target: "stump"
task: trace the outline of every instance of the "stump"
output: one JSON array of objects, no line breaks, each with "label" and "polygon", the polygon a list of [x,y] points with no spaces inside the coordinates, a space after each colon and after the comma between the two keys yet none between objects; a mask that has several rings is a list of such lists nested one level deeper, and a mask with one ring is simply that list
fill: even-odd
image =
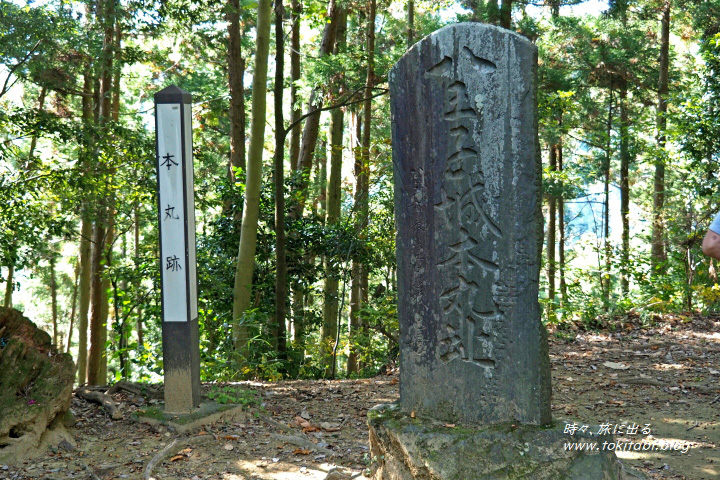
[{"label": "stump", "polygon": [[50,336],[16,310],[0,307],[0,413],[0,462],[19,461],[35,452],[44,441],[73,441],[64,428],[64,418],[70,406],[75,367],[70,355],[59,353],[52,344]]}]

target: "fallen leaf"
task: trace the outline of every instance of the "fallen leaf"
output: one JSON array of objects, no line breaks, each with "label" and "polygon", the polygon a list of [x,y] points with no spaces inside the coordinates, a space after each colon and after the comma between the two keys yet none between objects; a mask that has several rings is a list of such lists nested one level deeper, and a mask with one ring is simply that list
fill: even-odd
[{"label": "fallen leaf", "polygon": [[312,452],[306,449],[298,448],[293,451],[293,454],[298,455],[308,455]]},{"label": "fallen leaf", "polygon": [[399,379],[396,377],[392,379],[389,383],[389,385],[395,385],[399,383]]},{"label": "fallen leaf", "polygon": [[237,440],[239,439],[239,435],[226,435],[224,438],[227,440]]},{"label": "fallen leaf", "polygon": [[181,454],[180,454],[171,458],[170,461],[173,462],[178,461],[182,459],[186,458],[186,456]]},{"label": "fallen leaf", "polygon": [[457,425],[453,424],[447,423],[443,425],[446,427],[449,428],[453,428]]},{"label": "fallen leaf", "polygon": [[410,416],[410,417],[414,419],[415,417],[416,419],[416,413],[415,411],[411,411]]},{"label": "fallen leaf", "polygon": [[310,422],[309,422],[305,419],[304,418],[299,416],[295,416],[295,418],[296,424],[304,428],[311,426]]},{"label": "fallen leaf", "polygon": [[224,449],[228,451],[232,451],[234,449],[233,445],[232,445],[228,443],[224,445]]}]

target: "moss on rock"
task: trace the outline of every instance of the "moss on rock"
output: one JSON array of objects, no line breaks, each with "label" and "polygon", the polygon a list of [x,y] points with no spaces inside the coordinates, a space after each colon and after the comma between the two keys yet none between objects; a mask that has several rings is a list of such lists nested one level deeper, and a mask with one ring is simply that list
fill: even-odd
[{"label": "moss on rock", "polygon": [[8,460],[18,461],[37,448],[50,425],[58,425],[61,429],[63,422],[55,422],[58,418],[62,419],[69,410],[74,378],[75,367],[71,357],[66,354],[58,353],[51,343],[51,337],[16,310],[0,307],[0,394],[0,409],[3,413],[0,417],[0,461]]}]

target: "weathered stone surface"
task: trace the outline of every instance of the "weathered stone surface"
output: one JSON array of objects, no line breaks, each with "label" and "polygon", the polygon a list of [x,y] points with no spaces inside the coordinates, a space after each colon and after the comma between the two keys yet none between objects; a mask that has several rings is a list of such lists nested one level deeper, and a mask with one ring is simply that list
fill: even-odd
[{"label": "weathered stone surface", "polygon": [[38,328],[18,311],[0,307],[0,462],[18,461],[33,453],[43,441],[58,442],[74,442],[64,429],[63,422],[70,405],[75,367],[70,355],[59,353],[52,347],[50,336]]},{"label": "weathered stone surface", "polygon": [[564,446],[568,442],[612,442],[612,436],[584,436],[577,434],[571,437],[563,433],[563,428],[504,424],[475,427],[471,429],[449,427],[439,423],[418,417],[413,419],[393,406],[382,405],[370,410],[369,417],[371,455],[375,462],[373,479],[378,480],[505,480],[511,479],[554,480],[618,480],[642,477],[626,472],[612,451],[601,451],[592,454],[576,451],[567,451]]},{"label": "weathered stone surface", "polygon": [[536,48],[526,38],[504,29],[477,23],[447,26],[420,41],[395,65],[390,74],[396,212],[400,334],[400,404],[403,409],[449,421],[493,423],[517,421],[534,425],[550,422],[550,374],[546,336],[537,302],[542,224],[540,212],[540,166],[536,114]]}]

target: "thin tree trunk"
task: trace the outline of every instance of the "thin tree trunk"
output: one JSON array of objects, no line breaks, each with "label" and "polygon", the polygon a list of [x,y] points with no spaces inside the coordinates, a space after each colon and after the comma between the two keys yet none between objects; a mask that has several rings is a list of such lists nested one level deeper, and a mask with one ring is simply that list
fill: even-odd
[{"label": "thin tree trunk", "polygon": [[[361,307],[361,278],[360,263],[353,261],[351,269],[350,310],[349,327],[350,349],[347,361],[347,374],[355,374],[359,372],[357,338],[360,328],[360,318],[359,314]],[[355,148],[355,166],[356,184],[355,201],[358,205],[361,179],[359,178],[362,164],[362,148]],[[356,138],[359,143],[363,133],[363,128],[361,116],[355,113],[353,116],[355,121],[356,133]],[[356,220],[356,233],[360,222]]]},{"label": "thin tree trunk", "polygon": [[[140,230],[139,207],[137,202],[134,209],[134,254],[137,262],[139,262],[140,254]],[[144,336],[142,318],[142,303],[138,303],[137,309],[136,334],[138,348],[143,348],[144,342]],[[135,289],[136,293],[140,291],[141,284],[138,282]]]},{"label": "thin tree trunk", "polygon": [[407,36],[406,45],[408,49],[413,46],[415,33],[414,28],[414,19],[415,9],[414,0],[408,0],[407,9],[407,25],[408,23],[407,32]]},{"label": "thin tree trunk", "polygon": [[629,186],[629,167],[630,161],[629,140],[629,123],[627,101],[627,87],[621,89],[619,93],[620,123],[620,184],[621,204],[620,209],[622,225],[621,268],[621,290],[624,297],[629,293],[629,286],[628,271],[630,255],[630,239],[629,216],[630,193]]},{"label": "thin tree trunk", "polygon": [[665,163],[667,98],[669,87],[669,51],[671,2],[666,0],[662,13],[659,67],[658,101],[656,122],[657,130],[657,143],[660,154],[656,161],[653,189],[653,218],[651,248],[651,264],[653,272],[657,272],[661,264],[666,261],[666,255],[664,243],[664,229],[663,212],[665,197]]},{"label": "thin tree trunk", "polygon": [[101,374],[103,369],[101,366],[102,360],[105,356],[105,346],[107,334],[103,311],[103,303],[107,307],[107,295],[103,288],[101,276],[102,272],[102,261],[106,232],[104,225],[106,221],[106,211],[102,209],[102,214],[96,219],[93,231],[93,244],[91,262],[91,304],[90,327],[90,347],[88,356],[87,375],[89,385],[100,385],[105,383],[105,379]]},{"label": "thin tree trunk", "polygon": [[74,276],[74,284],[72,297],[71,304],[71,311],[68,332],[68,337],[66,349],[66,353],[70,353],[70,349],[72,344],[73,329],[77,312],[77,302],[79,283],[80,270],[80,266],[79,262],[76,264]]},{"label": "thin tree trunk", "polygon": [[300,79],[301,74],[300,67],[300,22],[302,10],[302,3],[298,0],[292,0],[292,6],[291,53],[291,86],[290,90],[291,114],[291,121],[294,125],[291,131],[290,152],[290,162],[291,168],[294,172],[299,169],[298,163],[300,148],[300,137],[301,127],[300,122],[296,123],[301,115],[301,110],[298,104],[298,90],[297,83]]},{"label": "thin tree trunk", "polygon": [[[546,249],[547,263],[548,291],[548,298],[550,302],[549,306],[548,315],[550,317],[554,316],[555,286],[556,260],[555,256],[556,250],[556,197],[550,193],[548,196],[548,210],[547,245]],[[549,168],[551,172],[556,172],[557,168],[557,150],[555,145],[551,145],[549,152]]]},{"label": "thin tree trunk", "polygon": [[[374,68],[375,58],[375,33],[376,11],[376,0],[369,0],[369,14],[367,30],[367,70],[364,109],[364,128],[362,132],[362,155],[361,176],[362,182],[358,181],[360,209],[360,230],[364,236],[369,224],[369,193],[370,171],[370,157],[372,114],[372,93],[375,81],[375,72]],[[360,264],[360,280],[359,291],[361,307],[368,303],[369,273],[367,265]],[[369,333],[369,325],[367,319],[362,319],[361,326],[363,346],[367,348],[367,341]],[[363,368],[365,364],[361,362],[358,367]]]},{"label": "thin tree trunk", "polygon": [[[107,293],[108,281],[102,277],[108,265],[103,262],[107,242],[111,242],[112,232],[113,213],[111,194],[106,194],[98,203],[98,211],[95,221],[93,236],[93,247],[91,267],[91,285],[90,348],[88,362],[88,384],[93,385],[101,385],[107,383],[107,354],[105,345],[107,341],[108,298]],[[102,72],[98,97],[97,110],[98,125],[103,128],[111,117],[112,95],[112,79],[114,51],[117,47],[115,36],[115,0],[97,0],[97,20],[104,30],[104,38],[102,56]],[[107,175],[102,165],[100,165],[98,175]]]},{"label": "thin tree trunk", "polygon": [[[332,354],[337,351],[339,300],[338,294],[339,286],[339,273],[334,256],[340,252],[333,252],[334,255],[326,255],[324,259],[325,280],[324,284],[323,323],[321,334],[321,348],[326,348],[322,353],[326,377],[333,377],[336,370],[336,356]],[[341,107],[331,111],[330,140],[330,159],[329,176],[326,192],[326,215],[325,222],[328,228],[332,229],[340,221],[341,205],[341,187],[344,123],[344,111]],[[347,13],[343,12],[338,29],[335,54],[346,46]],[[340,74],[340,94],[344,88],[344,74]]]},{"label": "thin tree trunk", "polygon": [[502,0],[500,11],[500,25],[502,28],[509,29],[511,28],[512,12],[512,6],[513,0]]},{"label": "thin tree trunk", "polygon": [[[92,264],[91,255],[93,228],[92,218],[94,206],[93,192],[85,192],[81,211],[81,232],[78,250],[79,254],[80,273],[79,278],[78,333],[77,376],[78,385],[84,385],[87,379],[89,310],[91,297],[91,286]],[[92,66],[88,63],[85,68],[83,85],[82,108],[82,122],[84,134],[81,140],[80,159],[81,168],[84,175],[94,175],[91,165],[92,145],[92,125],[94,120],[93,101],[94,80],[91,74]],[[86,8],[90,17],[90,4]]]},{"label": "thin tree trunk", "polygon": [[53,345],[59,349],[58,340],[58,317],[57,294],[56,267],[56,261],[55,252],[51,249],[49,262],[50,274],[50,286],[49,284],[51,295],[51,311],[53,331]]},{"label": "thin tree trunk", "polygon": [[[28,156],[28,161],[27,170],[30,171],[36,168],[34,157],[34,152],[36,148],[37,144],[38,137],[37,133],[33,133],[31,140]],[[41,112],[44,108],[45,101],[46,97],[47,89],[44,85],[41,89],[38,99],[38,111]]]},{"label": "thin tree trunk", "polygon": [[[294,185],[292,197],[298,199],[291,207],[289,214],[290,220],[298,220],[302,218],[308,194],[309,182],[319,130],[320,112],[323,102],[321,95],[321,87],[317,86],[311,93],[308,108],[309,115],[305,120],[297,161],[294,167],[294,174],[297,179]],[[323,57],[331,53],[335,45],[339,21],[344,10],[336,0],[330,0],[328,7],[328,15],[317,57]],[[305,315],[304,310],[305,296],[296,285],[293,289],[293,319],[295,331],[295,338],[299,348],[303,347],[306,328],[304,324]],[[303,259],[292,259],[288,267],[289,272],[293,270],[292,262],[301,262]]]},{"label": "thin tree trunk", "polygon": [[[558,197],[557,210],[557,215],[559,239],[558,245],[559,263],[558,261],[561,305],[565,305],[567,298],[567,288],[565,270],[565,243],[566,237],[564,215],[564,198],[562,195]],[[560,173],[563,171],[563,143],[561,139],[557,146],[557,166]]]},{"label": "thin tree trunk", "polygon": [[[315,113],[306,118],[302,136],[302,141],[296,171],[299,175],[295,189],[298,200],[293,209],[292,215],[295,220],[302,217],[306,201],[309,177],[311,169],[319,131],[320,113],[323,103],[320,86],[312,90],[308,106],[308,112]],[[334,47],[340,15],[343,10],[336,0],[330,0],[328,8],[328,19],[324,29],[322,41],[317,56],[321,58],[329,54]]]},{"label": "thin tree trunk", "polygon": [[609,241],[610,230],[609,221],[609,193],[610,181],[611,159],[611,139],[613,116],[613,92],[611,88],[609,95],[608,115],[606,130],[607,140],[606,153],[603,165],[604,198],[604,251],[605,267],[601,274],[601,282],[604,294],[605,308],[609,308],[609,300],[611,280],[611,249]]},{"label": "thin tree trunk", "polygon": [[12,308],[12,297],[14,286],[14,275],[15,267],[12,262],[8,267],[8,274],[6,284],[4,299],[4,304],[3,304],[5,308]]},{"label": "thin tree trunk", "polygon": [[256,48],[252,95],[252,118],[250,142],[246,176],[246,186],[237,263],[233,293],[233,317],[232,336],[236,353],[246,357],[249,338],[248,327],[242,323],[244,312],[251,307],[251,291],[256,249],[260,193],[262,178],[262,161],[266,116],[266,94],[268,59],[270,38],[271,0],[259,0],[258,5]]},{"label": "thin tree trunk", "polygon": [[284,171],[285,136],[280,133],[284,131],[283,109],[284,59],[285,51],[283,26],[284,8],[282,0],[276,0],[275,7],[276,61],[275,92],[274,99],[276,143],[275,148],[274,171],[275,202],[276,258],[275,311],[275,324],[272,330],[276,348],[281,359],[286,357],[286,322],[287,278],[286,253]]},{"label": "thin tree trunk", "polygon": [[101,294],[100,313],[102,327],[100,331],[102,354],[100,359],[98,375],[101,384],[107,384],[107,371],[108,367],[107,350],[108,330],[111,326],[109,320],[109,298],[108,293],[111,287],[111,281],[104,272],[110,267],[112,258],[111,251],[115,230],[115,223],[114,198],[108,210],[108,227],[105,237],[105,241],[102,252],[104,257],[103,261],[102,270],[101,286],[102,290]]},{"label": "thin tree trunk", "polygon": [[242,51],[241,47],[242,35],[240,24],[240,16],[241,8],[239,0],[229,0],[227,8],[228,28],[228,69],[230,100],[230,124],[231,128],[230,143],[230,156],[228,170],[228,175],[231,182],[235,182],[234,170],[238,168],[244,171],[246,167],[245,152],[245,120],[244,79],[245,60],[242,56]]},{"label": "thin tree trunk", "polygon": [[317,162],[316,169],[315,181],[317,192],[318,193],[313,202],[313,206],[314,214],[322,220],[323,224],[326,213],[327,199],[327,165],[328,161],[327,156],[327,142],[323,141],[321,145],[321,151],[324,153],[320,155],[316,155]]}]

